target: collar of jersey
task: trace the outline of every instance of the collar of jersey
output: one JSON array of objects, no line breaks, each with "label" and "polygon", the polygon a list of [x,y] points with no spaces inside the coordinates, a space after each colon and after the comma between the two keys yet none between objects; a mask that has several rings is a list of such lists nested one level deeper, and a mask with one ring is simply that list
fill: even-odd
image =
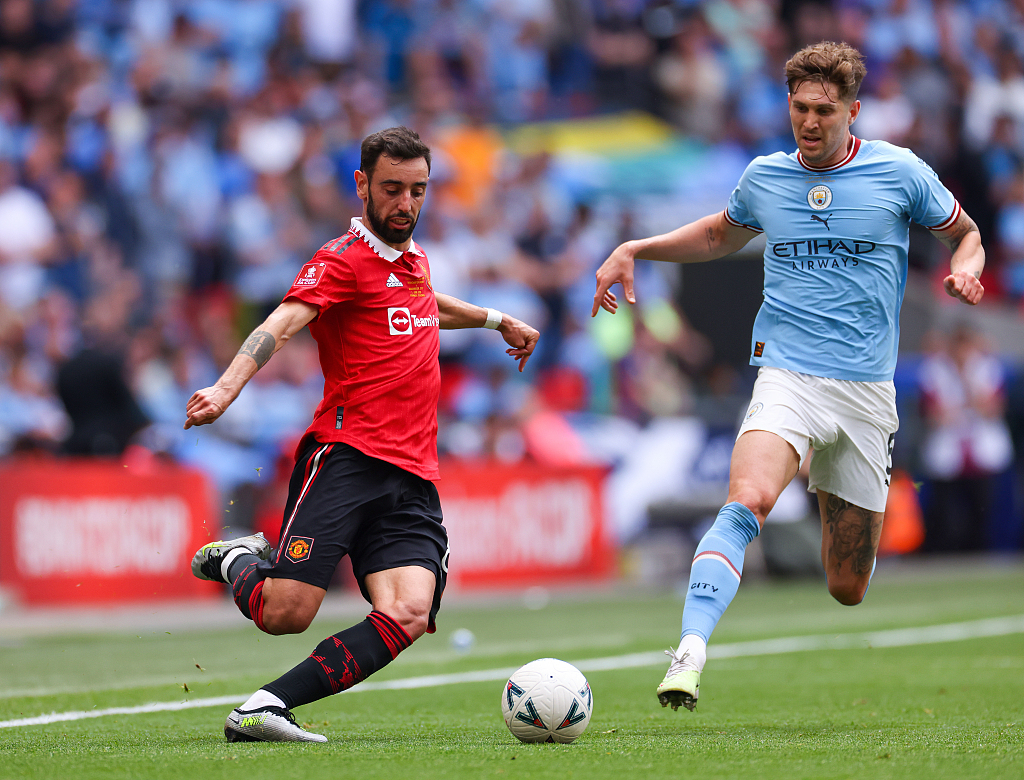
[{"label": "collar of jersey", "polygon": [[833,171],[849,163],[857,154],[861,145],[861,140],[851,135],[853,142],[850,149],[845,157],[840,162],[828,167],[822,168],[817,168],[807,165],[803,158],[802,153],[797,150],[797,158],[801,166],[810,171],[817,173],[828,172]]},{"label": "collar of jersey", "polygon": [[[364,226],[360,217],[352,217],[350,230],[354,232],[381,258],[393,263],[402,256],[403,252],[389,246]],[[408,251],[412,255],[423,256],[423,253],[415,243],[411,242]]]}]

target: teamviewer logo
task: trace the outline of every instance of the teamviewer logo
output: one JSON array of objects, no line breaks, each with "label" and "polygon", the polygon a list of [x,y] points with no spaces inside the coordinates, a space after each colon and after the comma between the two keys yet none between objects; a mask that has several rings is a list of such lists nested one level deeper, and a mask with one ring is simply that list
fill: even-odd
[{"label": "teamviewer logo", "polygon": [[409,335],[412,333],[413,323],[408,307],[388,308],[389,327],[391,335]]}]

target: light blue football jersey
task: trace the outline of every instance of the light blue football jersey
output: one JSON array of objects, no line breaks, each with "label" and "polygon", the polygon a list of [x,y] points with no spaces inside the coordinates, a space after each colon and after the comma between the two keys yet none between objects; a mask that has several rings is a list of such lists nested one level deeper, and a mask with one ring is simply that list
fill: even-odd
[{"label": "light blue football jersey", "polygon": [[725,215],[729,222],[766,234],[764,300],[753,325],[751,365],[777,367],[822,377],[859,381],[887,381],[893,378],[899,341],[899,312],[905,293],[910,221],[916,222],[934,231],[950,227],[960,215],[960,205],[930,167],[910,151],[882,141],[855,140],[845,160],[825,170],[806,167],[799,152],[758,157],[747,167],[730,199]]}]

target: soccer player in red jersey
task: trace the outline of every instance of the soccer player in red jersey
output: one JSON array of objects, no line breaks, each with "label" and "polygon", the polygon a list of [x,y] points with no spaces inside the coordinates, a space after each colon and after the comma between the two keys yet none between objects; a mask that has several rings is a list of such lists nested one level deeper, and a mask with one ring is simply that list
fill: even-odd
[{"label": "soccer player in red jersey", "polygon": [[186,428],[215,422],[253,376],[287,340],[307,324],[317,343],[325,381],[324,396],[298,448],[278,548],[273,551],[262,534],[204,545],[192,559],[195,576],[230,584],[239,610],[265,632],[276,635],[303,632],[317,614],[338,561],[349,554],[360,589],[373,608],[364,621],[322,641],[305,661],[257,692],[228,716],[224,732],[229,741],[327,741],[297,725],[290,709],[348,689],[384,666],[425,632],[432,632],[448,569],[448,544],[437,493],[436,409],[439,395],[439,329],[484,327],[500,331],[522,372],[537,343],[538,331],[507,314],[476,306],[432,290],[428,259],[411,238],[429,185],[430,150],[412,130],[400,126],[369,135],[362,143],[360,168],[354,175],[364,212],[347,233],[323,246],[303,268],[279,307],[250,335],[216,385],[197,391],[188,402]]}]

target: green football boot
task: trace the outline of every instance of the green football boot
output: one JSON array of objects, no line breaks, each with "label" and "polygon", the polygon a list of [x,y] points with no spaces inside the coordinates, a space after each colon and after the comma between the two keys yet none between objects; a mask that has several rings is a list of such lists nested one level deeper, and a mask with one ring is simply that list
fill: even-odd
[{"label": "green football boot", "polygon": [[665,677],[657,689],[657,695],[660,702],[663,707],[671,705],[672,709],[677,710],[680,705],[691,711],[695,709],[699,693],[699,684],[701,671],[690,661],[688,653],[684,652],[681,656],[671,649],[665,652],[673,659]]}]

